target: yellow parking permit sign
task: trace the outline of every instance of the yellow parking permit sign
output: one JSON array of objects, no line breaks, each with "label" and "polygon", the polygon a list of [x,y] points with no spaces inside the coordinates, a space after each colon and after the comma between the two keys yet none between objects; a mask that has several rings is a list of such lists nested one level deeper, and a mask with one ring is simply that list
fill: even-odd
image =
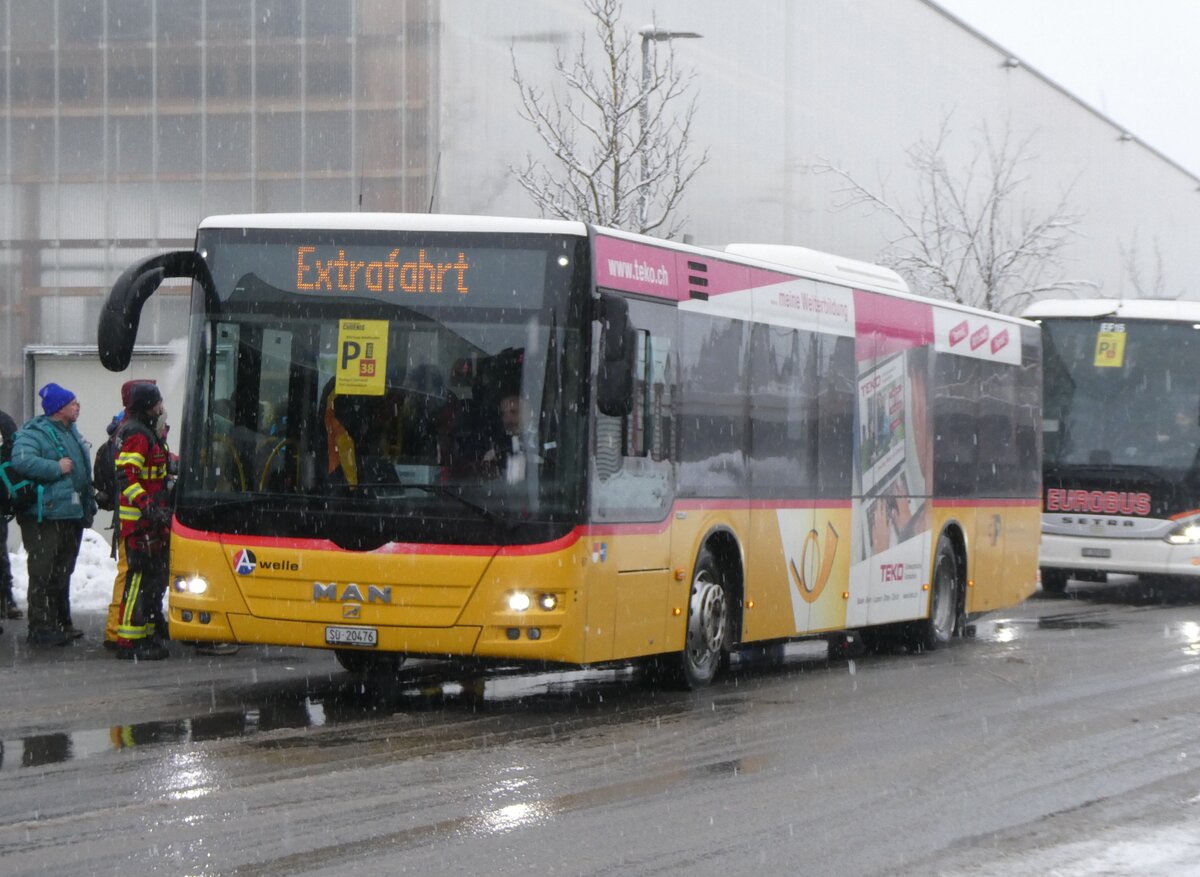
[{"label": "yellow parking permit sign", "polygon": [[339,328],[335,391],[339,394],[354,395],[380,396],[384,394],[387,356],[388,321],[382,320],[361,320],[347,319],[340,321]]},{"label": "yellow parking permit sign", "polygon": [[1123,367],[1126,333],[1122,331],[1107,331],[1103,330],[1097,333],[1097,337],[1094,358],[1094,367],[1106,367],[1119,368]]}]

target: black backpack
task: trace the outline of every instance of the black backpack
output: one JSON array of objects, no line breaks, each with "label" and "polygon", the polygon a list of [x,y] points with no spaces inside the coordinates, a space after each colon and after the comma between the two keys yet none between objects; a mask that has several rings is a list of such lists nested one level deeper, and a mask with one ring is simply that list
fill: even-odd
[{"label": "black backpack", "polygon": [[3,442],[0,448],[0,515],[6,520],[31,508],[38,504],[43,486],[24,478],[11,469],[11,458],[15,434],[15,422],[4,412],[0,411],[0,424],[3,428]]},{"label": "black backpack", "polygon": [[113,431],[109,438],[97,449],[93,463],[93,485],[95,489],[95,498],[98,508],[105,511],[113,511],[117,503],[117,486],[115,458],[120,446],[119,441],[120,429]]}]

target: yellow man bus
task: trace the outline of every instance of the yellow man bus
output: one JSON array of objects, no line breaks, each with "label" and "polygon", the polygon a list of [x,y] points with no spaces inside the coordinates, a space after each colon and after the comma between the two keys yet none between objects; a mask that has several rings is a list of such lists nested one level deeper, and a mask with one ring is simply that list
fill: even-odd
[{"label": "yellow man bus", "polygon": [[194,250],[159,255],[132,266],[116,281],[100,321],[99,346],[106,367],[121,371],[129,361],[142,305],[165,277],[192,279],[189,373],[171,551],[170,625],[173,638],[329,648],[347,670],[389,669],[406,656],[453,656],[580,665],[644,658],[692,688],[710,682],[733,650],[748,645],[861,631],[865,639],[898,638],[917,649],[945,645],[972,615],[1013,605],[1035,589],[1040,518],[1040,334],[1033,323],[916,297],[887,269],[798,248],[735,244],[719,252],[566,221],[390,214],[213,216],[199,226]]}]

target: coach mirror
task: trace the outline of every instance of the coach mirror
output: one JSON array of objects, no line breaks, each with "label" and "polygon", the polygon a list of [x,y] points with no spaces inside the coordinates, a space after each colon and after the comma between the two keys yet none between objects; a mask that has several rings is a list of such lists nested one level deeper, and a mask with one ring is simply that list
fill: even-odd
[{"label": "coach mirror", "polygon": [[601,341],[601,354],[597,376],[597,408],[602,414],[610,416],[625,416],[631,413],[633,402],[633,359],[635,347],[634,331],[629,322],[627,301],[611,294],[602,294],[599,302],[598,317],[603,326]]},{"label": "coach mirror", "polygon": [[97,338],[99,354],[102,364],[111,371],[122,371],[129,365],[144,304],[164,280],[170,278],[189,278],[194,276],[197,266],[203,264],[194,251],[176,251],[147,258],[127,268],[115,282],[100,313]]}]

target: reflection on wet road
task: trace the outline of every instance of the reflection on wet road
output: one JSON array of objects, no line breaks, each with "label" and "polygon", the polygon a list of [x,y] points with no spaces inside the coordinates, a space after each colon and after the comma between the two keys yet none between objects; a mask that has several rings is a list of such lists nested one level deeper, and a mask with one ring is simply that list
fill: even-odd
[{"label": "reflection on wet road", "polygon": [[[309,680],[291,686],[265,685],[256,706],[235,710],[216,711],[170,721],[150,721],[99,729],[37,735],[0,741],[0,771],[39,767],[126,749],[252,737],[286,729],[318,729],[328,725],[367,722],[427,709],[462,710],[466,715],[490,708],[503,710],[506,706],[521,711],[591,705],[599,708],[607,701],[616,708],[633,693],[650,698],[667,696],[637,686],[638,672],[630,666],[616,669],[534,672],[500,669],[484,672],[476,668],[463,676],[452,663],[416,662],[393,679],[359,679],[343,673],[312,689]],[[822,644],[789,644],[781,659],[772,659],[771,666],[798,669],[819,660],[826,647]],[[351,746],[360,741],[356,735],[336,734],[313,739],[263,740],[262,746],[314,745]],[[744,657],[734,672],[751,672],[756,662]]]},{"label": "reflection on wet road", "polygon": [[[1094,807],[1165,780],[1183,781],[1200,756],[1193,674],[1200,671],[1200,607],[1184,603],[1123,602],[1099,590],[1067,599],[1040,598],[974,623],[971,639],[930,654],[865,654],[816,642],[752,651],[736,660],[730,677],[702,692],[655,691],[634,666],[565,672],[414,661],[390,681],[357,679],[332,667],[328,654],[244,650],[232,661],[210,664],[173,658],[169,668],[123,668],[119,681],[137,680],[136,707],[113,685],[93,695],[87,680],[114,676],[103,657],[32,665],[2,681],[20,707],[8,715],[0,773],[0,854],[6,875],[74,872],[82,860],[96,873],[297,874],[494,873],[852,873],[865,875],[938,873],[938,853],[986,844],[989,837]],[[106,720],[128,715],[144,719],[110,727]],[[128,849],[110,840],[115,835],[138,839]]]},{"label": "reflection on wet road", "polygon": [[[149,721],[104,728],[30,736],[0,741],[0,770],[9,771],[81,759],[125,749],[259,736],[282,730],[311,729],[385,719],[397,714],[432,709],[474,711],[509,708],[525,711],[541,708],[611,703],[616,711],[633,696],[671,698],[671,692],[653,694],[639,686],[639,670],[632,668],[532,672],[516,669],[481,670],[448,662],[415,661],[405,666],[396,679],[360,679],[341,673],[314,687],[309,679],[295,685],[264,685],[256,704],[236,710],[213,711],[171,721]],[[1104,608],[1085,607],[1033,617],[994,617],[972,624],[969,632],[978,642],[1013,643],[1038,631],[1111,629],[1115,624]],[[818,669],[846,661],[832,656],[823,640],[745,651],[733,662],[734,677]],[[351,746],[358,742],[358,736],[341,734],[261,742],[260,746]],[[1175,633],[1191,653],[1200,655],[1200,622],[1183,622]]]}]

